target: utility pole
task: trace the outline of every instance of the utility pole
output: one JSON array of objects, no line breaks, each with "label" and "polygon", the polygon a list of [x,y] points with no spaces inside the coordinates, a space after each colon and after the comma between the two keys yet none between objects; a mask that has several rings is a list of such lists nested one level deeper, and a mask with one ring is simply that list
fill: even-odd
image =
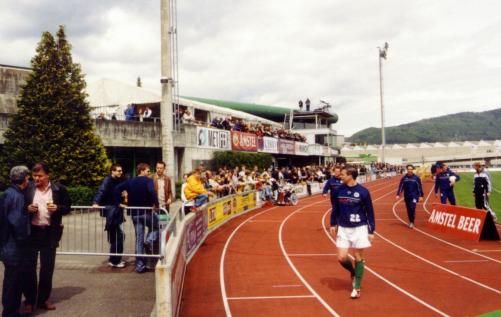
[{"label": "utility pole", "polygon": [[162,156],[163,160],[166,164],[166,173],[171,179],[173,192],[175,189],[175,171],[176,159],[174,154],[173,131],[173,97],[172,92],[174,83],[172,73],[172,59],[171,36],[172,29],[171,26],[172,17],[171,12],[171,5],[170,0],[161,0],[161,85],[162,97],[160,110],[161,116],[161,136]]},{"label": "utility pole", "polygon": [[381,116],[381,131],[382,147],[381,145],[382,155],[381,157],[383,165],[385,162],[385,149],[386,145],[385,132],[384,107],[383,96],[383,86],[382,63],[382,59],[386,60],[387,56],[387,51],[389,46],[387,42],[385,42],[385,44],[383,48],[378,47],[379,53],[379,68],[380,90],[380,94]]}]

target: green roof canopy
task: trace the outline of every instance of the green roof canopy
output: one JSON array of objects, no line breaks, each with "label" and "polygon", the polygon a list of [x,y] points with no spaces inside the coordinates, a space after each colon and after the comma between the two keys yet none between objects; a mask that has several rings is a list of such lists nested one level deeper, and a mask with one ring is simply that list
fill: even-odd
[{"label": "green roof canopy", "polygon": [[[213,105],[231,109],[245,112],[264,118],[274,121],[279,122],[283,122],[285,114],[290,113],[291,109],[282,107],[263,105],[246,103],[227,101],[218,100],[195,97],[189,97],[183,96],[183,98],[189,99]],[[329,123],[336,123],[338,118],[336,114],[332,114],[332,118],[329,119]]]}]

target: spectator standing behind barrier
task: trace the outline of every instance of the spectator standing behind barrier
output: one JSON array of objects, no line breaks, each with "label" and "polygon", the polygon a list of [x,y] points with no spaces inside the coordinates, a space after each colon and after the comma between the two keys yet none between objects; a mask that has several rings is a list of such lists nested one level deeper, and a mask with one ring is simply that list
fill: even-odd
[{"label": "spectator standing behind barrier", "polygon": [[450,170],[445,163],[439,162],[441,163],[437,163],[436,169],[437,175],[436,173],[435,186],[435,194],[436,198],[439,190],[440,190],[440,200],[442,204],[446,204],[448,199],[451,205],[456,205],[456,201],[454,193],[454,186],[455,182],[459,181],[460,179],[459,175]]},{"label": "spectator standing behind barrier", "polygon": [[206,190],[202,181],[201,176],[200,168],[196,168],[188,178],[186,182],[187,183],[185,187],[184,192],[186,199],[191,200],[195,199],[195,207],[198,207],[208,202],[208,195],[212,193]]},{"label": "spectator standing behind barrier", "polygon": [[[350,296],[353,300],[360,297],[361,280],[363,276],[365,264],[363,254],[364,249],[370,247],[374,238],[375,226],[375,220],[371,197],[367,189],[356,182],[358,172],[356,168],[349,166],[342,169],[341,174],[343,184],[335,190],[333,199],[335,205],[331,214],[331,226],[330,231],[332,235],[336,237],[336,243],[338,250],[338,260],[343,267],[350,272],[353,289]],[[349,248],[354,248],[355,266],[348,256]]]},{"label": "spectator standing behind barrier", "polygon": [[124,112],[126,122],[127,121],[133,121],[134,119],[135,113],[135,109],[133,105],[131,104],[129,104]]},{"label": "spectator standing behind barrier", "polygon": [[492,216],[495,222],[497,218],[496,215],[490,206],[489,201],[492,190],[492,185],[491,180],[489,176],[485,171],[484,167],[478,162],[473,165],[475,171],[473,182],[473,194],[475,198],[475,205],[477,209],[487,210]]},{"label": "spectator standing behind barrier", "polygon": [[[158,198],[154,188],[154,181],[149,177],[150,171],[149,165],[145,163],[139,163],[136,170],[138,176],[121,183],[115,189],[115,200],[119,202],[122,191],[126,191],[128,195],[128,206],[131,207],[130,212],[134,225],[136,238],[135,251],[136,254],[145,254],[145,248],[150,254],[158,240],[159,232],[159,223],[158,216],[153,210],[135,209],[132,207],[149,207],[158,208]],[[147,271],[146,263],[148,258],[136,256],[135,271],[138,273],[143,273]],[[149,229],[145,240],[145,227]]]},{"label": "spectator standing behind barrier", "polygon": [[52,289],[52,281],[55,265],[56,251],[63,233],[62,216],[68,214],[71,209],[71,200],[66,188],[62,185],[55,181],[51,180],[49,167],[44,163],[36,163],[32,170],[32,174],[34,181],[34,186],[31,184],[26,191],[26,202],[28,205],[28,211],[34,214],[31,223],[31,242],[35,249],[37,258],[40,253],[40,267],[38,287],[37,289],[36,260],[33,269],[34,276],[30,278],[30,283],[23,287],[23,292],[26,298],[26,305],[35,305],[35,298],[38,307],[47,310],[53,310],[57,307],[49,301]]},{"label": "spectator standing behind barrier", "polygon": [[168,212],[170,209],[170,205],[172,202],[172,197],[173,197],[171,180],[168,176],[164,174],[166,165],[164,161],[160,161],[156,163],[156,171],[152,178],[154,182],[154,188],[157,195],[160,208],[165,208]]},{"label": "spectator standing behind barrier", "polygon": [[424,195],[420,178],[414,174],[414,166],[410,164],[406,166],[407,170],[407,174],[402,177],[397,191],[396,198],[398,200],[402,191],[404,192],[404,198],[408,216],[409,222],[409,228],[414,228],[415,213],[416,205],[419,201]]},{"label": "spectator standing behind barrier", "polygon": [[[21,304],[22,292],[22,285],[27,283],[23,280],[33,275],[33,267],[36,262],[36,255],[29,238],[30,232],[30,217],[25,207],[25,190],[28,186],[29,182],[29,169],[25,166],[16,166],[11,169],[10,175],[11,186],[8,188],[0,199],[0,258],[4,265],[4,272],[2,302],[3,308],[2,317],[19,316],[19,309]],[[30,313],[34,310],[32,305]]]},{"label": "spectator standing behind barrier", "polygon": [[[107,231],[107,237],[110,244],[110,253],[123,254],[124,233],[121,226],[124,221],[123,208],[119,208],[120,200],[117,201],[115,195],[114,196],[116,186],[122,182],[123,182],[123,168],[118,164],[113,164],[110,169],[110,175],[105,178],[100,186],[96,195],[93,201],[93,207],[97,209],[100,205],[105,207],[102,211],[102,216],[106,218],[106,221],[104,230]],[[125,263],[119,255],[109,256],[108,266],[119,268],[125,267]]]}]

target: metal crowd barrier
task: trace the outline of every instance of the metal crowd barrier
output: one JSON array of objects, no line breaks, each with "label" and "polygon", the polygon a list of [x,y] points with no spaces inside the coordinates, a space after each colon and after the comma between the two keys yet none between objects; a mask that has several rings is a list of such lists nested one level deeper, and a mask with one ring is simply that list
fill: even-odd
[{"label": "metal crowd barrier", "polygon": [[[110,240],[113,239],[116,241],[120,239],[120,233],[118,230],[110,231],[105,231],[106,219],[106,208],[101,206],[97,208],[90,206],[72,206],[69,214],[63,217],[63,232],[57,254],[66,255],[97,256],[119,256],[134,257],[138,256],[152,258],[162,258],[165,253],[165,245],[170,234],[175,234],[176,226],[174,225],[178,220],[179,216],[176,210],[171,215],[163,208],[153,210],[153,207],[128,207],[119,209],[124,221],[119,226],[123,234],[123,252],[118,252],[110,248]],[[151,238],[156,237],[156,242],[150,245],[151,249],[149,253],[136,253],[136,228],[144,228],[144,240],[146,241],[148,236]],[[133,221],[133,215],[136,221]],[[117,217],[121,215],[114,215]]]}]

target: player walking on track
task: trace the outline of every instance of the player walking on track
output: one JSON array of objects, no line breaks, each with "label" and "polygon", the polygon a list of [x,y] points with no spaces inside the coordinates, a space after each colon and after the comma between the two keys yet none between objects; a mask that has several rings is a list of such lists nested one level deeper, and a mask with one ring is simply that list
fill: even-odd
[{"label": "player walking on track", "polygon": [[438,191],[440,190],[440,200],[442,204],[446,204],[448,199],[451,205],[456,205],[456,201],[454,193],[454,183],[460,180],[460,176],[449,169],[446,164],[441,162],[437,164],[437,172],[435,180],[435,195],[437,196]]},{"label": "player walking on track", "polygon": [[397,191],[396,198],[398,200],[402,191],[404,192],[405,205],[406,205],[409,222],[409,228],[414,228],[414,224],[415,216],[416,205],[419,201],[420,197],[424,197],[424,195],[420,178],[414,174],[414,166],[410,164],[406,166],[407,174],[403,176],[401,180]]},{"label": "player walking on track", "polygon": [[[353,289],[351,293],[351,298],[355,299],[360,297],[361,283],[364,271],[364,260],[363,255],[364,249],[370,247],[374,238],[375,224],[374,211],[370,194],[367,189],[356,182],[358,172],[356,168],[348,166],[342,169],[341,173],[341,177],[343,184],[336,189],[333,195],[334,206],[331,216],[331,226],[330,231],[336,238],[336,243],[338,250],[338,260],[343,267],[350,272]],[[355,264],[348,256],[349,248],[352,248],[354,252]]]}]

